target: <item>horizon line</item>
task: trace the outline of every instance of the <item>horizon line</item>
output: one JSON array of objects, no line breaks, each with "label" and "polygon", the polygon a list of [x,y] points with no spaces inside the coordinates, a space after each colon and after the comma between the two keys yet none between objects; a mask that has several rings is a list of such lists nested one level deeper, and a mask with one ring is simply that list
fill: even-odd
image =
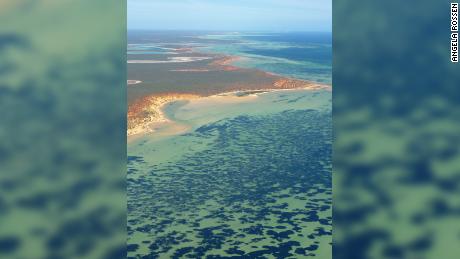
[{"label": "horizon line", "polygon": [[151,31],[172,32],[315,32],[332,33],[332,30],[231,30],[225,29],[221,30],[211,29],[158,29],[132,28],[127,28],[127,31]]}]

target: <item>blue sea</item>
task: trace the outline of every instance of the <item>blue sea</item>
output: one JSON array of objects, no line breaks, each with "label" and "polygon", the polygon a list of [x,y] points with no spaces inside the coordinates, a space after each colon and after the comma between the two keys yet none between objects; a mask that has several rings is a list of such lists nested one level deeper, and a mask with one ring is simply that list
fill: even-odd
[{"label": "blue sea", "polygon": [[327,32],[297,32],[293,33],[234,33],[210,34],[197,37],[203,39],[213,39],[213,43],[199,49],[206,52],[221,53],[243,57],[241,61],[235,63],[235,65],[245,68],[253,68],[292,78],[307,80],[323,83],[331,84],[332,80],[332,34]]},{"label": "blue sea", "polygon": [[[142,135],[128,143],[128,171],[127,175],[128,213],[128,258],[332,258],[332,170],[331,163],[332,141],[332,94],[330,90],[293,89],[273,91],[242,91],[168,103],[163,110],[171,123],[156,127],[154,133]],[[140,45],[130,45],[129,52],[168,52],[177,47],[190,47],[195,51],[243,57],[234,65],[269,72],[289,77],[326,83],[331,83],[331,34],[311,33],[244,33],[190,34],[169,34],[150,43],[146,40]],[[159,73],[152,83],[161,85],[164,74]],[[190,69],[198,63],[190,62]],[[232,72],[218,71],[219,75]]]}]

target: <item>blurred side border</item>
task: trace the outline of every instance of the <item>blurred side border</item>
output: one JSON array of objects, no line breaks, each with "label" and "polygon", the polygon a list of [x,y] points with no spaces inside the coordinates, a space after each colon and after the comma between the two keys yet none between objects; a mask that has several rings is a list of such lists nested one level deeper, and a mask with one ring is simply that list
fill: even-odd
[{"label": "blurred side border", "polygon": [[397,1],[335,0],[333,4],[333,80],[334,88],[333,109],[334,131],[333,175],[334,209],[333,217],[334,231],[333,258],[346,259],[383,258],[458,258],[460,235],[460,119],[460,66],[450,62],[450,1]]},{"label": "blurred side border", "polygon": [[7,0],[0,3],[0,87],[0,258],[125,258],[126,205],[125,184],[126,160],[126,1],[52,0]]}]

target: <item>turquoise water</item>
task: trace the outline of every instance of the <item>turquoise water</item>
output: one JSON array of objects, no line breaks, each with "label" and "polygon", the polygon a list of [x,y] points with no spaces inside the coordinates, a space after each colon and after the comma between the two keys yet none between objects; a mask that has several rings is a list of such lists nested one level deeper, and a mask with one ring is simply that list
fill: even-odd
[{"label": "turquoise water", "polygon": [[133,54],[137,55],[142,54],[164,54],[162,55],[167,54],[174,54],[173,52],[169,52],[155,51],[128,51],[127,54]]},{"label": "turquoise water", "polygon": [[288,77],[331,84],[332,80],[332,38],[330,33],[255,33],[251,34],[230,33],[210,34],[198,37],[200,39],[213,40],[213,43],[207,43],[206,46],[197,48],[203,52],[221,53],[243,57],[241,61],[234,63],[237,66],[245,68],[253,68]]},{"label": "turquoise water", "polygon": [[214,97],[186,102],[174,103],[166,108],[167,115],[189,130],[172,136],[147,135],[128,144],[128,257],[133,258],[301,258],[314,256],[318,258],[331,258],[332,229],[331,190],[331,91],[291,90],[261,93],[256,96],[249,94],[239,94],[235,97]]},{"label": "turquoise water", "polygon": [[177,54],[173,51],[176,49],[172,48],[162,47],[162,44],[156,44],[148,43],[146,44],[129,44],[127,48],[127,54]]},{"label": "turquoise water", "polygon": [[230,55],[242,57],[242,59],[234,63],[237,67],[256,69],[287,77],[318,82],[322,83],[331,84],[332,80],[332,38],[331,33],[254,33],[250,34],[236,33],[224,33],[214,34],[204,33],[188,35],[177,33],[173,39],[176,43],[170,42],[157,42],[161,36],[155,37],[151,35],[143,36],[156,43],[141,43],[128,45],[128,54],[177,54],[171,46],[180,47],[189,47],[199,52]]}]

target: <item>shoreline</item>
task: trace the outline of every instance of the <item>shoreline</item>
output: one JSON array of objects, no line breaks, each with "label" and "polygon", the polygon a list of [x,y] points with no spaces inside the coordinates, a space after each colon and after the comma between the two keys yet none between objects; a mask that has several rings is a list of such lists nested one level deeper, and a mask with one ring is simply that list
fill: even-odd
[{"label": "shoreline", "polygon": [[138,80],[127,80],[127,85],[133,85],[142,83],[142,81]]},{"label": "shoreline", "polygon": [[161,95],[152,95],[144,97],[128,107],[127,120],[128,123],[127,128],[127,137],[145,133],[154,132],[151,126],[155,124],[162,123],[166,123],[171,121],[165,114],[163,108],[166,105],[172,102],[180,100],[189,100],[200,97],[198,95],[190,94],[165,94]]},{"label": "shoreline", "polygon": [[243,69],[245,69],[234,65],[232,64],[243,59],[243,57],[238,56],[224,55],[223,57],[216,60],[210,63],[210,67],[214,67],[219,69],[223,71],[233,71]]},{"label": "shoreline", "polygon": [[[241,98],[247,96],[257,96],[266,92],[289,90],[319,90],[323,89],[328,90],[332,90],[332,86],[327,84],[285,77],[261,70],[253,70],[274,78],[272,83],[258,86],[234,86],[221,92],[217,92],[209,94],[197,93],[180,93],[176,92],[168,93],[154,93],[143,97],[128,106],[127,123],[127,134],[128,142],[146,134],[157,132],[159,128],[166,126],[174,121],[165,115],[164,107],[177,101],[189,101],[195,99],[222,97]],[[250,70],[233,65],[233,63],[244,58],[239,56],[223,55],[210,63],[208,67],[189,69],[177,69],[176,72],[199,72],[222,71]],[[142,83],[140,80],[128,80],[128,85],[132,85]],[[249,92],[255,92],[251,94],[246,94]],[[239,97],[238,94],[244,94]]]},{"label": "shoreline", "polygon": [[[179,94],[175,93],[169,94],[152,95],[142,98],[139,105],[139,101],[128,107],[128,126],[127,135],[128,143],[138,138],[146,135],[155,133],[159,136],[167,136],[187,132],[191,126],[176,121],[168,117],[165,111],[166,106],[170,105],[178,101],[183,101],[188,102],[192,100],[203,101],[211,99],[222,98],[218,101],[237,103],[240,101],[247,101],[256,98],[260,95],[271,92],[300,90],[315,91],[321,90],[332,91],[331,85],[314,84],[306,87],[286,88],[265,88],[257,89],[235,90],[220,93],[207,96],[203,96],[194,94]],[[164,128],[174,129],[172,132],[159,134],[158,130]],[[139,118],[135,119],[136,113],[147,114],[144,118]],[[239,96],[237,94],[245,94]]]}]

